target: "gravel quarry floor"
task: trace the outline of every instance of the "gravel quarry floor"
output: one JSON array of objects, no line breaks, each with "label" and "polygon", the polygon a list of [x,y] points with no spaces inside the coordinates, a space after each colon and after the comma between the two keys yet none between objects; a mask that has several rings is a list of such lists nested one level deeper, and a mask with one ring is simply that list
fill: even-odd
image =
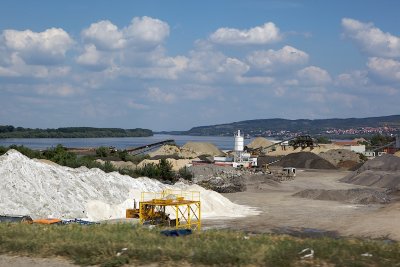
[{"label": "gravel quarry floor", "polygon": [[394,200],[389,204],[375,204],[361,205],[337,201],[317,200],[292,196],[293,194],[306,189],[320,189],[331,190],[361,188],[372,188],[345,183],[338,181],[351,172],[336,170],[300,170],[294,180],[278,183],[264,182],[260,179],[247,182],[247,191],[223,195],[233,202],[256,207],[261,211],[260,215],[228,220],[207,220],[203,221],[204,228],[228,228],[254,232],[283,232],[280,230],[285,228],[285,232],[301,232],[305,229],[315,229],[334,232],[342,236],[349,236],[373,238],[387,238],[400,241],[400,201]]}]

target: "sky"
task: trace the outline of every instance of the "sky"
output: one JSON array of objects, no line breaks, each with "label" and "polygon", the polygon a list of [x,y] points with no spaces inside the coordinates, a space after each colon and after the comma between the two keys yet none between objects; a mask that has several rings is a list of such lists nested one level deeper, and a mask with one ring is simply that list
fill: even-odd
[{"label": "sky", "polygon": [[39,1],[3,0],[0,10],[0,124],[34,128],[51,128],[81,126],[95,127],[146,128],[156,131],[169,130],[187,130],[192,127],[255,119],[281,118],[290,119],[311,119],[365,117],[400,114],[400,1],[394,0],[328,0],[324,1],[258,0],[179,1],[175,0],[119,1],[85,0],[53,1]]}]

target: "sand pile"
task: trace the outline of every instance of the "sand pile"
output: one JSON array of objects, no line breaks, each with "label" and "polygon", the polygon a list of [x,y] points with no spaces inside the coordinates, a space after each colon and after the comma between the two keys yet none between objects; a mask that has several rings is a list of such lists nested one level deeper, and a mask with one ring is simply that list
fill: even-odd
[{"label": "sand pile", "polygon": [[336,169],[336,168],[333,164],[319,156],[313,153],[309,152],[301,152],[297,153],[293,153],[286,156],[276,163],[272,164],[274,166],[290,167],[310,169]]},{"label": "sand pile", "polygon": [[335,190],[313,189],[307,189],[294,194],[293,196],[298,197],[307,198],[317,200],[325,200],[345,202],[355,204],[385,204],[390,202],[390,197],[384,192],[379,191],[371,189],[355,188],[356,189],[340,190]]},{"label": "sand pile", "polygon": [[[119,218],[125,218],[125,209],[133,206],[133,199],[139,200],[141,191],[150,192],[158,192],[166,188],[177,189],[186,188],[186,185],[178,184],[174,186],[168,186],[156,180],[145,178],[139,178],[135,179],[115,172],[111,173],[105,173],[98,169],[88,169],[84,167],[74,169],[66,167],[51,165],[30,159],[14,150],[10,150],[0,158],[0,213],[5,214],[26,214],[34,218],[45,217],[68,218],[87,218],[91,220],[99,220]],[[219,216],[244,216],[258,214],[252,208],[235,204],[216,192],[210,192],[200,187],[195,186],[196,190],[200,191],[202,204],[202,216],[206,217]]]},{"label": "sand pile", "polygon": [[155,151],[148,153],[150,157],[163,156],[173,156],[171,155],[179,156],[179,154],[181,153],[181,149],[180,151],[179,147],[171,145],[164,145]]},{"label": "sand pile", "polygon": [[247,145],[247,147],[254,149],[263,147],[267,147],[274,144],[274,143],[270,141],[265,138],[261,137],[256,137],[252,142]]},{"label": "sand pile", "polygon": [[222,151],[217,148],[214,144],[205,142],[189,142],[182,146],[181,148],[182,152],[191,152],[195,154],[196,154],[196,156],[204,155],[217,156],[223,156],[224,154]]},{"label": "sand pile", "polygon": [[341,179],[342,182],[350,183],[359,185],[379,187],[386,188],[396,188],[400,189],[400,158],[392,155],[387,154],[368,161],[362,165],[359,169]]},{"label": "sand pile", "polygon": [[321,157],[325,159],[334,165],[339,168],[348,170],[359,164],[361,162],[360,158],[358,154],[352,151],[344,149],[333,149],[328,151],[317,154]]}]

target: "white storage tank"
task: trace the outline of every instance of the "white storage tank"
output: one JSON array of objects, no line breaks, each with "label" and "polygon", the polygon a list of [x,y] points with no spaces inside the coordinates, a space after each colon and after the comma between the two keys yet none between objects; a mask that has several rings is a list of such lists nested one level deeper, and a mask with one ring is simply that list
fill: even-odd
[{"label": "white storage tank", "polygon": [[237,133],[234,137],[235,137],[234,151],[238,151],[239,152],[244,151],[244,138],[241,134],[239,129]]}]

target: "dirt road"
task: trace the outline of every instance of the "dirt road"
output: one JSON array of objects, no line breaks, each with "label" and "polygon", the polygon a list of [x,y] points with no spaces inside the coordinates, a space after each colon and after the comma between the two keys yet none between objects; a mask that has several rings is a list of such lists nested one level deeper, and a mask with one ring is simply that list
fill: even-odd
[{"label": "dirt road", "polygon": [[278,183],[267,183],[260,181],[249,181],[245,192],[225,194],[227,198],[236,203],[256,207],[261,211],[261,215],[244,218],[239,218],[231,220],[213,220],[203,221],[205,228],[210,227],[237,229],[258,232],[272,232],[281,229],[287,229],[298,230],[302,228],[311,228],[337,232],[339,235],[350,236],[380,238],[388,238],[400,241],[400,228],[397,224],[400,220],[400,202],[386,204],[354,205],[342,202],[307,199],[291,196],[295,193],[305,189],[346,189],[363,187],[337,181],[348,173],[344,171],[330,170],[306,170],[299,171],[295,180]]}]

